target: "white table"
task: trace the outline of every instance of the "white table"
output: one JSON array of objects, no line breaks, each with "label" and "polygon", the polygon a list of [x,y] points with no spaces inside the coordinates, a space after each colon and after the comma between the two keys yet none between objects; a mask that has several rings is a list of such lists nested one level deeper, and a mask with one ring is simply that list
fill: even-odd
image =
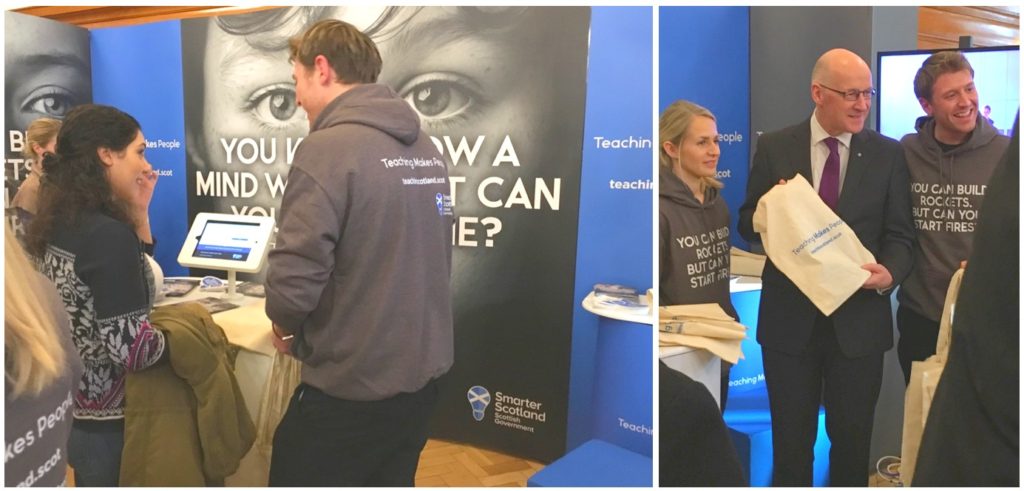
[{"label": "white table", "polygon": [[593,291],[584,298],[581,305],[587,311],[596,315],[629,322],[652,325],[654,321],[654,315],[650,309],[645,310],[637,309],[617,308],[602,306],[596,299]]},{"label": "white table", "polygon": [[[601,305],[592,292],[581,302],[584,309],[598,316],[594,360],[591,426],[589,434],[590,441],[599,440],[629,451],[642,458],[626,460],[635,461],[637,468],[627,472],[651,475],[650,465],[653,452],[653,434],[649,431],[636,431],[636,428],[653,428],[652,376],[653,358],[652,344],[654,333],[652,325],[654,317],[649,308],[624,308]],[[565,466],[577,459],[586,460],[577,452],[564,460]],[[641,486],[649,480],[627,481],[621,485]]]}]

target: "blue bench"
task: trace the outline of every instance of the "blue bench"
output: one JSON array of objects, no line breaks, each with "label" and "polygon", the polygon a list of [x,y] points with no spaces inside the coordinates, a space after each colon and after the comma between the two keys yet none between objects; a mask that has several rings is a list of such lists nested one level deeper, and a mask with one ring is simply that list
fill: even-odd
[{"label": "blue bench", "polygon": [[651,458],[601,440],[591,439],[530,477],[527,483],[529,487],[651,487],[653,471]]}]

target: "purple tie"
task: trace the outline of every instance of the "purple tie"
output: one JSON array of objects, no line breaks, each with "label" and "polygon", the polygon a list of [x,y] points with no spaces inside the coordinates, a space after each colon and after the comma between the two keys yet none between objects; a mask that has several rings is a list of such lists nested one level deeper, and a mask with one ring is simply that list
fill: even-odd
[{"label": "purple tie", "polygon": [[824,140],[829,149],[829,154],[826,160],[819,186],[819,195],[822,199],[832,210],[836,209],[839,196],[839,187],[840,159],[838,149],[839,141],[833,137],[829,137]]}]

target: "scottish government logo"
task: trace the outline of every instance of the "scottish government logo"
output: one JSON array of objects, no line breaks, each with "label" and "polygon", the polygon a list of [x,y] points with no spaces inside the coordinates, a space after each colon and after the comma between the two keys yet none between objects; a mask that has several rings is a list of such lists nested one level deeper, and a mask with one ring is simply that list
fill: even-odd
[{"label": "scottish government logo", "polygon": [[472,386],[467,393],[467,398],[472,410],[473,417],[477,421],[482,421],[485,416],[485,411],[491,400],[491,395],[487,389],[481,386]]},{"label": "scottish government logo", "polygon": [[435,196],[435,204],[437,208],[438,212],[440,216],[453,216],[453,206],[452,202],[451,197],[442,193],[437,193]]}]

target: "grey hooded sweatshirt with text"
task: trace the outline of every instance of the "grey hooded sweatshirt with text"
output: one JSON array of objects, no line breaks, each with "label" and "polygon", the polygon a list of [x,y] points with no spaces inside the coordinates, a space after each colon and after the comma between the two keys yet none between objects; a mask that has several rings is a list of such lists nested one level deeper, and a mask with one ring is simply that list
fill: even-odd
[{"label": "grey hooded sweatshirt with text", "polygon": [[993,126],[979,114],[976,127],[965,143],[947,151],[943,150],[934,136],[935,120],[929,117],[920,117],[916,125],[917,133],[905,135],[901,140],[910,176],[912,205],[917,237],[914,268],[902,283],[898,297],[900,304],[937,323],[940,319],[947,289],[954,272],[962,261],[968,259],[981,206],[989,180],[1008,146],[1009,138],[998,134]]},{"label": "grey hooded sweatshirt with text", "polygon": [[718,190],[710,187],[706,189],[703,203],[699,202],[691,190],[669,169],[659,165],[659,271],[659,300],[661,305],[716,303],[728,314],[738,320],[730,295],[730,227],[729,210]]},{"label": "grey hooded sweatshirt with text", "polygon": [[421,130],[418,116],[408,104],[385,85],[359,85],[339,96],[325,107],[296,151],[280,210],[276,248],[270,252],[266,288],[266,313],[283,331],[295,334],[291,352],[302,362],[302,381],[338,398],[363,401],[384,399],[404,392],[413,392],[448,371],[453,362],[453,325],[450,290],[452,214],[447,166],[428,136]]}]

